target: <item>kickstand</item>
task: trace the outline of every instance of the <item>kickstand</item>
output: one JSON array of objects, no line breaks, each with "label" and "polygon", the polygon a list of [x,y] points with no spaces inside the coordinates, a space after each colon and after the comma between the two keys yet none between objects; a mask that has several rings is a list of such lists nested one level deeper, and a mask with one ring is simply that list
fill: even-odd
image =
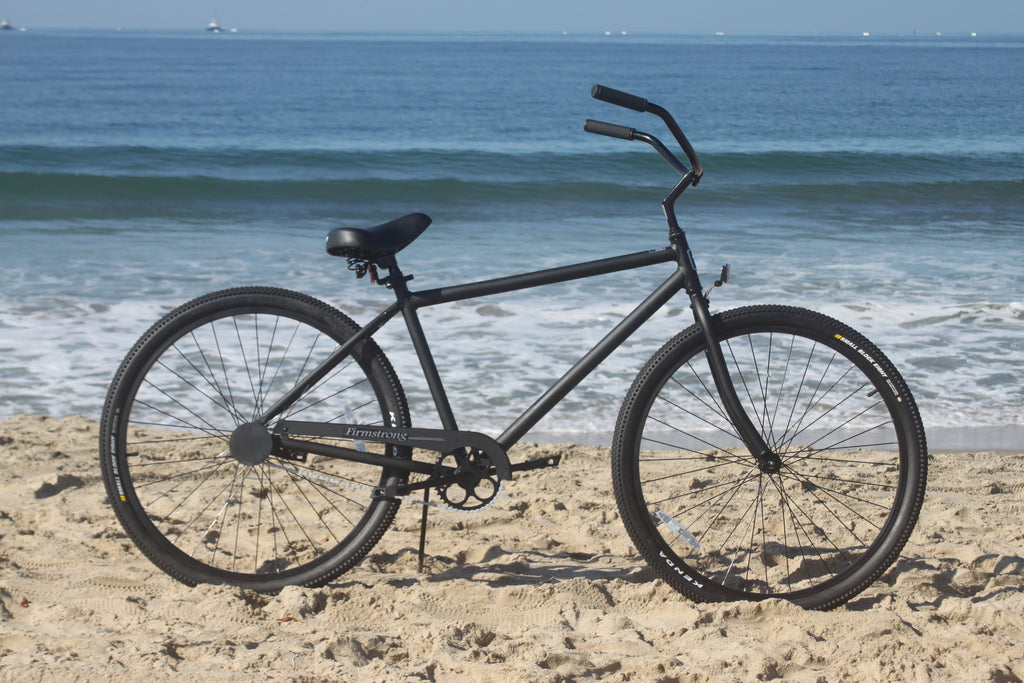
[{"label": "kickstand", "polygon": [[427,522],[429,495],[429,488],[424,488],[424,494],[421,518],[421,526],[419,542],[418,557],[418,573],[423,573],[425,556],[425,541]]}]

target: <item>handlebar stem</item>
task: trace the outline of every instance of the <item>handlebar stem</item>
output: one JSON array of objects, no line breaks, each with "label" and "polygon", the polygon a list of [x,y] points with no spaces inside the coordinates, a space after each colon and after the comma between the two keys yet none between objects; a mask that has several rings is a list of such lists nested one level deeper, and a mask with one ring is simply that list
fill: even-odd
[{"label": "handlebar stem", "polygon": [[675,212],[675,203],[678,198],[693,182],[693,170],[689,170],[672,189],[662,202],[662,207],[669,226],[669,235],[670,241],[674,244],[682,244],[685,240],[685,235],[678,222]]}]

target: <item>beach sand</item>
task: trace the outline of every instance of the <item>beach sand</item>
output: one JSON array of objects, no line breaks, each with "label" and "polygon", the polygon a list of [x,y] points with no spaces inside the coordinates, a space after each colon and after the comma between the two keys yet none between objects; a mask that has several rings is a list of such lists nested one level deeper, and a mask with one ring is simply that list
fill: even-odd
[{"label": "beach sand", "polygon": [[845,606],[830,612],[808,612],[780,600],[754,604],[694,604],[656,580],[634,551],[615,510],[607,450],[591,446],[526,444],[514,449],[514,459],[561,453],[560,469],[520,474],[493,506],[478,514],[430,511],[425,572],[416,570],[420,506],[404,504],[394,526],[360,566],[321,589],[290,588],[273,597],[224,586],[186,587],[160,572],[133,547],[108,506],[96,456],[97,423],[89,419],[24,416],[0,421],[0,679],[14,681],[124,680],[291,681],[522,681],[937,680],[1018,681],[1024,678],[1024,464],[1020,452],[938,452],[931,455],[928,492],[919,524],[899,561],[883,578]]}]

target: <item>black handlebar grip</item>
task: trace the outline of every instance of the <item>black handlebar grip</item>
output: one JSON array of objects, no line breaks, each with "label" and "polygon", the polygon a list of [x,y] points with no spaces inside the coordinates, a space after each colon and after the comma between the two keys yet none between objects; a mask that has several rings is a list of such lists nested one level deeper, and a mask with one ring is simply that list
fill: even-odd
[{"label": "black handlebar grip", "polygon": [[645,112],[648,104],[647,99],[600,85],[596,84],[592,88],[591,93],[592,97],[615,105],[641,112]]},{"label": "black handlebar grip", "polygon": [[585,121],[584,130],[587,132],[617,138],[628,140],[634,140],[635,129],[619,125],[589,119]]}]

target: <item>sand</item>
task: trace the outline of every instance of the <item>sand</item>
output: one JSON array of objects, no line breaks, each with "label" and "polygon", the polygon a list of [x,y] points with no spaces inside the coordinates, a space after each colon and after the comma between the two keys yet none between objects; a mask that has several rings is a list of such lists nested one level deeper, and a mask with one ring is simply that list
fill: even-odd
[{"label": "sand", "polygon": [[129,680],[286,681],[531,681],[927,680],[1018,681],[1024,677],[1024,463],[1019,452],[938,452],[931,455],[929,489],[920,521],[899,562],[881,580],[845,606],[828,613],[809,612],[779,600],[755,604],[694,604],[656,580],[634,552],[615,510],[606,449],[575,445],[522,445],[513,452],[516,458],[562,453],[560,469],[521,474],[490,509],[474,514],[434,510],[430,512],[425,570],[417,572],[420,506],[404,505],[393,528],[360,566],[321,589],[290,588],[273,597],[224,586],[186,587],[160,572],[132,546],[107,504],[96,455],[97,423],[89,419],[24,416],[0,421],[0,679],[15,681]]}]

